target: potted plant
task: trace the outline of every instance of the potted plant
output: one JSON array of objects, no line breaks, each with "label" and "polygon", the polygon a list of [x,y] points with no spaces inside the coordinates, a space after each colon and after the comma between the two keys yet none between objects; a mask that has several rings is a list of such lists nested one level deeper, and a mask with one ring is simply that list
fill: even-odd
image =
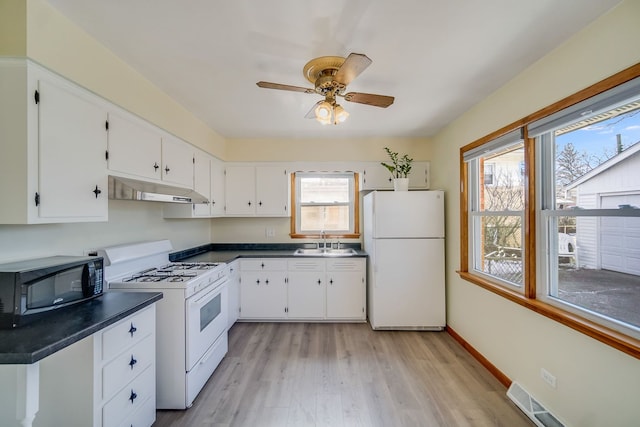
[{"label": "potted plant", "polygon": [[399,191],[408,191],[408,175],[411,170],[413,159],[404,154],[401,158],[398,153],[391,150],[387,147],[383,147],[390,158],[392,164],[381,162],[381,165],[385,167],[390,173],[394,183],[394,190]]}]

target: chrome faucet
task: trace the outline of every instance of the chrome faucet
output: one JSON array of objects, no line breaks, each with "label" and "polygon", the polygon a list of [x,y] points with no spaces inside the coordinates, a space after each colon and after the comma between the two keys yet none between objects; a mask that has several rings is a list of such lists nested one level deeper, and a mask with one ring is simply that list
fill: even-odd
[{"label": "chrome faucet", "polygon": [[[326,249],[326,234],[324,230],[321,230],[320,234],[321,236],[322,244],[322,248],[325,249]],[[318,242],[318,249],[320,249],[320,245]]]}]

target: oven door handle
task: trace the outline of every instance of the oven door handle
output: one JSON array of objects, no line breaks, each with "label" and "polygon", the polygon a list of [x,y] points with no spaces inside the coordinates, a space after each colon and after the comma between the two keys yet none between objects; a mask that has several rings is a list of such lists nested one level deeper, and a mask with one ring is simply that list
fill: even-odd
[{"label": "oven door handle", "polygon": [[217,294],[222,292],[222,288],[219,286],[210,286],[214,289],[212,289],[208,292],[204,291],[206,292],[204,295],[197,299],[192,301],[189,301],[189,305],[192,306],[202,306],[215,297]]}]

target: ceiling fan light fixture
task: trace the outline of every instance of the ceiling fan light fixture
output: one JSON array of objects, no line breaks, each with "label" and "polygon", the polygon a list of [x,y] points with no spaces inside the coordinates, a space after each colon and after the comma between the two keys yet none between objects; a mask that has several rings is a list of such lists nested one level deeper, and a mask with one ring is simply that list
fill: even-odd
[{"label": "ceiling fan light fixture", "polygon": [[336,105],[334,109],[334,115],[336,124],[344,122],[349,116],[349,114],[342,106],[338,105]]},{"label": "ceiling fan light fixture", "polygon": [[332,113],[332,107],[330,103],[326,101],[324,101],[319,103],[315,110],[316,119],[319,121],[324,120],[330,120]]}]

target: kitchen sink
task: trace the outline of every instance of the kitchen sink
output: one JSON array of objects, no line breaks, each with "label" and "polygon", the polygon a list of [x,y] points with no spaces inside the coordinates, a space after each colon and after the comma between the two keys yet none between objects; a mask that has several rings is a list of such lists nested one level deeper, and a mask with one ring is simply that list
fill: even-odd
[{"label": "kitchen sink", "polygon": [[351,256],[358,254],[354,249],[350,248],[342,248],[338,249],[330,248],[299,248],[295,250],[293,255],[296,256],[336,256],[334,257]]}]

